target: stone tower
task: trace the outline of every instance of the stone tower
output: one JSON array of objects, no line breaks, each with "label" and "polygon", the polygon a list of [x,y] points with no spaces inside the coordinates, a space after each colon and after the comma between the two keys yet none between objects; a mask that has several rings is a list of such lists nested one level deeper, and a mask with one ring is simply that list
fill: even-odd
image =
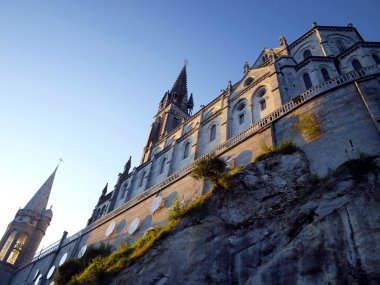
[{"label": "stone tower", "polygon": [[0,284],[8,279],[12,272],[29,263],[30,263],[51,221],[53,213],[51,209],[46,209],[56,172],[58,167],[57,167],[46,181],[27,204],[24,208],[18,210],[13,221],[8,226],[6,231],[1,240],[0,245]]},{"label": "stone tower", "polygon": [[192,93],[188,98],[187,83],[187,76],[186,63],[180,73],[171,90],[166,92],[159,104],[159,108],[158,113],[154,116],[154,121],[151,127],[147,142],[142,155],[141,164],[149,160],[151,155],[151,146],[157,142],[168,133],[174,129],[190,116],[194,105]]}]

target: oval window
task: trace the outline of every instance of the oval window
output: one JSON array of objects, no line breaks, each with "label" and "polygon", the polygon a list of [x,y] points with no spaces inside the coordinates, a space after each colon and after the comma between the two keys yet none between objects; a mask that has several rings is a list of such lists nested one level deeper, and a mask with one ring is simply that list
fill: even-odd
[{"label": "oval window", "polygon": [[244,83],[245,86],[247,86],[253,83],[254,79],[253,77],[250,77],[246,79]]}]

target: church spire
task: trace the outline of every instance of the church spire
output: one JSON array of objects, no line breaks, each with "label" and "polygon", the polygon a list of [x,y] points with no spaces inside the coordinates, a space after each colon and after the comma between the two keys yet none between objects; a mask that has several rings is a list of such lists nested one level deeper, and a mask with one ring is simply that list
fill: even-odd
[{"label": "church spire", "polygon": [[185,63],[172,88],[170,93],[174,93],[175,92],[177,93],[179,98],[187,98],[187,72],[186,65]]},{"label": "church spire", "polygon": [[56,172],[58,168],[58,165],[53,172],[43,185],[40,188],[32,198],[27,204],[24,209],[34,211],[40,214],[42,211],[46,209],[51,190],[54,180]]}]

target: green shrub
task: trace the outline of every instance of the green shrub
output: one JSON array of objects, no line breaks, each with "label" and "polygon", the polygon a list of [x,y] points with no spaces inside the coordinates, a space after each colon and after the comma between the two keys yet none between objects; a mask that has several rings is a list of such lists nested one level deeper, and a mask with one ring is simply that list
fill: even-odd
[{"label": "green shrub", "polygon": [[264,147],[261,148],[261,153],[256,156],[252,162],[256,162],[272,155],[277,154],[291,154],[300,149],[291,141],[289,140],[285,140],[281,142],[279,146],[275,147],[268,147],[264,142]]},{"label": "green shrub", "polygon": [[83,269],[83,264],[77,259],[69,259],[60,266],[58,267],[57,271],[54,276],[54,284],[63,285],[68,283],[73,276],[80,273],[84,268]]},{"label": "green shrub", "polygon": [[203,158],[198,162],[197,162],[190,175],[197,180],[205,178],[209,180],[213,185],[226,186],[226,181],[225,176],[227,172],[226,162],[222,159],[215,156]]},{"label": "green shrub", "polygon": [[71,259],[65,262],[65,263],[58,267],[57,273],[55,274],[54,279],[55,284],[61,285],[66,284],[71,280],[73,276],[77,275],[88,267],[92,262],[92,260],[98,257],[104,257],[109,255],[112,251],[112,247],[109,244],[103,243],[97,246],[89,246],[84,254],[81,258],[77,259]]},{"label": "green shrub", "polygon": [[178,196],[176,196],[173,201],[172,207],[171,208],[169,212],[169,218],[168,216],[169,221],[175,220],[179,217],[181,208],[180,205],[180,200]]},{"label": "green shrub", "polygon": [[301,134],[304,138],[306,140],[311,140],[319,136],[320,134],[320,124],[316,117],[314,115],[307,113],[303,114],[301,114],[297,116],[297,120],[293,125],[292,129],[297,133]]},{"label": "green shrub", "polygon": [[336,169],[335,174],[336,176],[340,173],[347,167],[351,175],[357,178],[359,178],[372,172],[378,172],[380,167],[376,164],[375,159],[379,156],[371,156],[361,153],[359,158],[346,161],[340,166]]}]

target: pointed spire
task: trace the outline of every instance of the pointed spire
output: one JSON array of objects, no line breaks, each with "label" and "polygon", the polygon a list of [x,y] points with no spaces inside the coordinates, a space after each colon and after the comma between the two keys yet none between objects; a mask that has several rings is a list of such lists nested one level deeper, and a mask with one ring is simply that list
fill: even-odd
[{"label": "pointed spire", "polygon": [[124,174],[128,174],[131,166],[131,157],[130,155],[129,159],[125,165],[124,170]]},{"label": "pointed spire", "polygon": [[175,91],[178,95],[178,99],[179,98],[187,97],[187,72],[186,65],[185,63],[172,88],[170,92],[170,93],[174,93]]},{"label": "pointed spire", "polygon": [[58,168],[58,165],[53,172],[43,185],[41,187],[27,204],[24,209],[35,211],[35,212],[40,213],[44,210],[46,209],[49,198],[54,180],[56,172]]},{"label": "pointed spire", "polygon": [[231,80],[230,82],[229,80],[227,87],[227,93],[230,94],[232,93],[232,88],[233,90],[232,84]]},{"label": "pointed spire", "polygon": [[108,187],[108,183],[107,183],[102,191],[102,196],[103,196],[107,193]]},{"label": "pointed spire", "polygon": [[192,92],[187,103],[188,114],[190,115],[192,112],[194,105],[193,95]]}]

